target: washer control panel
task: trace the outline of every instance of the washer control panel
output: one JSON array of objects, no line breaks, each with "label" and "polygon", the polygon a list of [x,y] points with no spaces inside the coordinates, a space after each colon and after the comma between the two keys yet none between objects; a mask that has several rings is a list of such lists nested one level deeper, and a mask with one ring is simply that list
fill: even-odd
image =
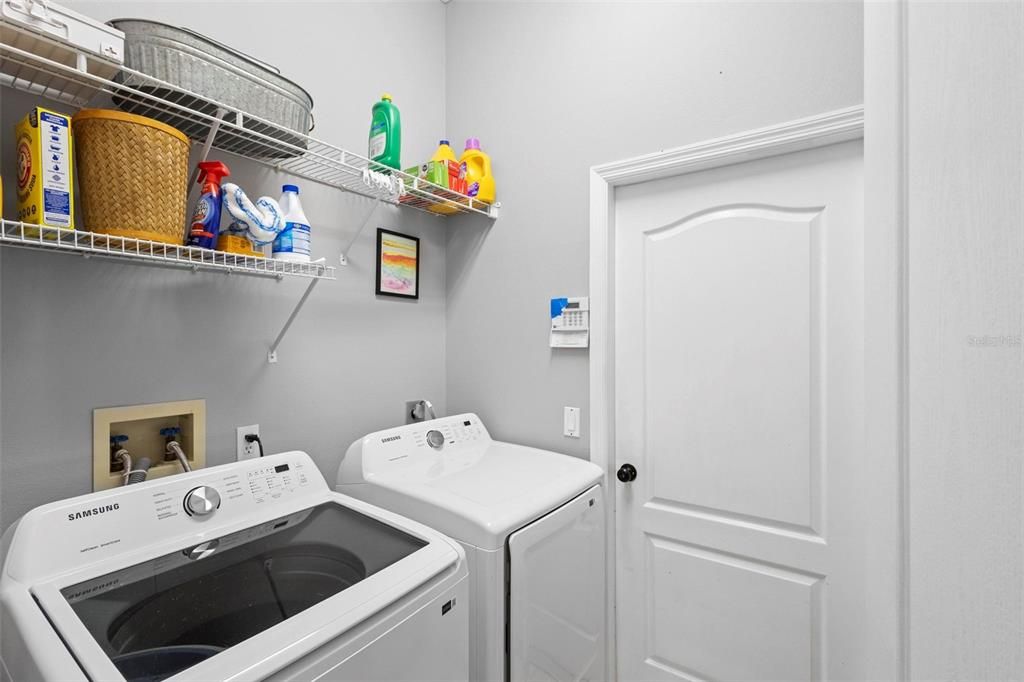
[{"label": "washer control panel", "polygon": [[[249,527],[255,518],[280,518],[321,503],[332,492],[317,467],[307,453],[292,451],[161,478],[43,505],[25,515],[18,526],[17,545],[7,557],[8,574],[34,582],[48,576],[79,569],[81,565],[179,538],[193,550],[196,558],[212,548],[199,545],[221,535],[219,528]],[[273,525],[246,532],[271,532],[278,527]],[[187,562],[195,559],[179,552],[175,556]],[[220,538],[220,551],[225,547],[225,538]]]},{"label": "washer control panel", "polygon": [[309,484],[309,480],[302,466],[293,466],[290,462],[262,467],[248,472],[247,479],[249,492],[256,503],[262,504],[293,495],[296,491],[301,489]]},{"label": "washer control panel", "polygon": [[311,480],[309,459],[302,457],[279,458],[275,456],[271,462],[268,458],[245,461],[244,466],[227,466],[209,470],[207,480],[198,485],[194,482],[175,485],[174,477],[168,477],[164,486],[154,490],[151,494],[151,502],[158,521],[181,517],[202,520],[231,511],[232,515],[242,510],[240,503],[244,501],[246,506],[253,503],[260,506],[291,498],[300,492],[308,490]]}]

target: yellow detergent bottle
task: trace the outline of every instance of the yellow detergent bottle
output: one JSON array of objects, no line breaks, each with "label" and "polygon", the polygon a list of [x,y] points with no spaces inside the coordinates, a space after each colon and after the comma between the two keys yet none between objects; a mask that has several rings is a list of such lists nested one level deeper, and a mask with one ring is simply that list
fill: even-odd
[{"label": "yellow detergent bottle", "polygon": [[[455,191],[459,191],[457,184],[452,182],[453,178],[452,175],[460,165],[457,157],[448,140],[441,140],[439,146],[430,160],[432,162],[442,164],[448,169],[446,173],[442,174],[449,180],[442,185]],[[443,202],[429,207],[430,211],[443,214],[451,214],[458,211],[457,206],[451,202]]]},{"label": "yellow detergent bottle", "polygon": [[480,149],[479,139],[469,138],[466,142],[466,146],[460,161],[466,166],[466,180],[468,187],[468,194],[476,200],[489,204],[494,203],[496,191],[494,178],[492,174],[490,157]]},{"label": "yellow detergent bottle", "polygon": [[437,149],[431,159],[433,161],[453,161],[458,162],[458,159],[448,140],[441,140]]}]

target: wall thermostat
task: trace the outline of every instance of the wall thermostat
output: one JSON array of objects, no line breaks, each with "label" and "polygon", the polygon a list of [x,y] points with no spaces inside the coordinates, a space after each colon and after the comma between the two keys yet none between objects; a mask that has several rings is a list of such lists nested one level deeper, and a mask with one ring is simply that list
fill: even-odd
[{"label": "wall thermostat", "polygon": [[550,347],[555,348],[586,348],[589,344],[589,297],[570,297],[568,298],[552,298],[550,304],[551,325],[550,336]]}]

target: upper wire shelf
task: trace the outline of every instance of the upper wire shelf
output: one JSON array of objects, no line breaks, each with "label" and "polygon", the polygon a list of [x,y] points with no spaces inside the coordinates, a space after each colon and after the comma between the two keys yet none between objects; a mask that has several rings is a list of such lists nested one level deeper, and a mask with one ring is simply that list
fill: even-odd
[{"label": "upper wire shelf", "polygon": [[[108,62],[99,62],[79,51],[73,60],[63,58],[71,46],[40,37],[34,44],[45,46],[30,51],[0,40],[0,84],[78,107],[93,106],[124,109],[143,115],[158,114],[194,141],[203,141],[214,129],[213,147],[266,165],[287,174],[388,203],[407,206],[436,215],[470,213],[496,218],[499,208],[396,170],[386,169],[387,175],[395,180],[390,188],[366,180],[369,171],[377,166],[365,157],[199,95],[125,67],[114,70]],[[90,72],[90,63],[101,65]]]}]

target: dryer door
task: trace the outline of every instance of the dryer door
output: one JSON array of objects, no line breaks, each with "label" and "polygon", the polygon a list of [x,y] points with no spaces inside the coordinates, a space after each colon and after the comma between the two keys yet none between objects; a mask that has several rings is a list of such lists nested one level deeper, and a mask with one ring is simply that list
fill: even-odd
[{"label": "dryer door", "polygon": [[602,488],[598,485],[547,515],[509,536],[508,547],[509,565],[509,681],[529,680],[605,680],[605,602],[606,550],[605,517]]}]

